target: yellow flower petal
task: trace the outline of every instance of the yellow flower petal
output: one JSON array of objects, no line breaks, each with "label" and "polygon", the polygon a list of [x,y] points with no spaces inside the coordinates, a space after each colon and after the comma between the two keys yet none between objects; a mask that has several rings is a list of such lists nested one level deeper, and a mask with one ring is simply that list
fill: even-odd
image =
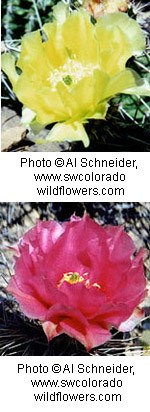
[{"label": "yellow flower petal", "polygon": [[52,23],[48,23],[44,24],[43,29],[46,34],[47,38],[47,39],[43,44],[43,48],[52,67],[56,68],[63,65],[68,56],[68,54],[64,41],[62,34],[62,30],[61,26],[58,25],[56,21]]},{"label": "yellow flower petal", "polygon": [[114,27],[113,30],[108,28],[107,27],[105,31],[102,27],[97,26],[96,31],[97,39],[100,45],[100,55],[101,69],[110,75],[114,75],[118,72],[124,69],[127,61],[131,56],[132,52],[131,54],[130,44],[128,44],[123,32],[118,27]]},{"label": "yellow flower petal", "polygon": [[130,69],[125,69],[114,76],[110,79],[105,90],[104,95],[104,99],[109,99],[113,96],[119,93],[124,93],[124,90],[131,88],[136,86],[139,80],[140,79],[136,72]]},{"label": "yellow flower petal", "polygon": [[[82,121],[88,117],[88,113],[92,113],[93,114],[95,110],[94,91],[94,80],[89,76],[90,77],[85,77],[81,80],[73,87],[66,87],[66,85],[61,82],[57,85],[57,90],[61,98],[62,102],[65,102],[66,116],[66,120],[71,118],[73,122],[78,120]],[[87,92],[88,89],[88,94]],[[98,103],[98,98],[97,101]]]},{"label": "yellow flower petal", "polygon": [[99,54],[99,46],[95,38],[95,26],[91,23],[90,18],[87,13],[83,11],[79,12],[75,11],[75,12],[71,14],[65,22],[62,28],[62,34],[66,48],[72,52],[72,56],[80,61],[85,64],[89,62],[93,64],[98,64]]},{"label": "yellow flower petal", "polygon": [[47,141],[54,142],[54,141],[61,142],[67,140],[68,142],[77,141],[82,141],[85,147],[87,147],[89,144],[89,139],[84,127],[81,123],[76,122],[74,123],[66,124],[64,123],[56,124],[52,129],[46,139]]},{"label": "yellow flower petal", "polygon": [[105,119],[107,111],[109,106],[107,102],[102,102],[104,103],[100,103],[96,106],[98,107],[95,107],[94,113],[90,113],[89,111],[88,115],[88,119]]},{"label": "yellow flower petal", "polygon": [[39,103],[37,100],[36,95],[36,89],[27,74],[22,73],[19,77],[13,89],[16,94],[18,98],[23,104],[24,105],[29,108],[36,113],[36,109]]},{"label": "yellow flower petal", "polygon": [[94,88],[94,101],[99,102],[103,100],[104,92],[110,79],[110,77],[106,72],[98,70],[95,70],[93,74]]},{"label": "yellow flower petal", "polygon": [[6,73],[13,87],[16,83],[19,77],[16,70],[15,65],[15,57],[9,53],[4,53],[3,55],[2,53],[1,64],[2,70]]},{"label": "yellow flower petal", "polygon": [[74,100],[78,102],[78,111],[76,116],[77,117],[73,116],[73,120],[83,120],[87,118],[93,118],[96,112],[96,118],[104,118],[104,117],[106,113],[106,103],[104,108],[104,105],[99,106],[99,102],[103,100],[103,96],[105,88],[109,80],[109,78],[107,74],[96,69],[93,73],[93,77],[86,77],[81,80],[74,89],[72,93],[72,96]]},{"label": "yellow flower petal", "polygon": [[36,113],[32,111],[32,110],[26,107],[23,107],[22,112],[22,117],[21,121],[23,125],[24,124],[26,126],[30,124],[36,116]]},{"label": "yellow flower petal", "polygon": [[123,93],[128,94],[142,96],[142,95],[144,96],[148,96],[149,98],[150,94],[150,83],[145,79],[139,79],[137,82],[137,86],[128,88],[129,89],[125,89]]},{"label": "yellow flower petal", "polygon": [[65,20],[66,20],[69,15],[69,5],[67,5],[61,1],[62,2],[57,3],[53,8],[53,13],[54,17],[57,21],[57,23],[62,24],[63,24]]},{"label": "yellow flower petal", "polygon": [[29,76],[29,80],[32,80],[32,82],[38,82],[38,86],[46,80],[49,74],[49,73],[51,66],[46,53],[44,52],[43,45],[39,29],[38,31],[33,32],[25,35],[24,36],[22,40],[21,51],[20,56],[17,62],[17,65],[23,72],[24,73]]},{"label": "yellow flower petal", "polygon": [[145,39],[143,34],[137,22],[130,18],[124,13],[114,13],[103,16],[98,19],[96,26],[96,33],[97,39],[100,45],[100,51],[101,69],[105,71],[111,75],[115,75],[119,71],[124,69],[127,61],[132,55],[142,51],[145,46]]},{"label": "yellow flower petal", "polygon": [[[126,40],[130,46],[131,50],[131,55],[137,53],[141,52],[145,47],[145,38],[143,33],[140,27],[137,22],[133,19],[129,18],[128,14],[122,13],[110,13],[112,14],[107,14],[98,19],[97,24],[96,22],[96,27],[102,28],[104,31],[107,30],[113,33],[114,27],[119,28],[122,32],[124,35]],[[111,44],[111,38],[110,36],[109,41]]]},{"label": "yellow flower petal", "polygon": [[63,121],[67,119],[65,118],[69,118],[69,113],[67,114],[66,104],[65,103],[61,98],[58,92],[53,92],[50,88],[46,87],[44,89],[44,87],[36,92],[36,97],[39,103],[39,109],[37,112],[37,121],[40,123],[45,123],[49,124],[58,121]]},{"label": "yellow flower petal", "polygon": [[28,76],[26,74],[22,74],[19,79],[14,88],[14,90],[19,99],[25,106],[29,108],[36,113],[37,119],[38,122],[44,125],[52,123],[57,121],[61,121],[66,119],[66,109],[64,104],[58,94],[53,92],[50,87],[37,87],[33,82],[29,80]]}]

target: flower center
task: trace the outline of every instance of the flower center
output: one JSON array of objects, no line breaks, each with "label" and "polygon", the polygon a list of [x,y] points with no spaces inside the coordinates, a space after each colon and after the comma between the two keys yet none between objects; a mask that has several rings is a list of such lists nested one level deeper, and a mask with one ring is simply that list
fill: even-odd
[{"label": "flower center", "polygon": [[[88,277],[88,273],[84,273],[83,276],[79,275],[79,273],[77,272],[68,272],[64,274],[62,278],[58,284],[58,288],[59,287],[65,282],[69,283],[70,284],[75,284],[79,283],[84,282],[84,286],[87,288],[95,287],[99,289],[101,289],[101,286],[97,283],[90,284],[90,281]],[[87,276],[87,278],[84,277]]]},{"label": "flower center", "polygon": [[83,281],[84,281],[84,277],[79,275],[77,272],[67,272],[69,273],[65,273],[62,278],[61,281],[60,281],[58,286],[61,286],[64,281],[69,282],[67,283],[74,284],[79,283]]},{"label": "flower center", "polygon": [[93,73],[94,69],[98,68],[98,66],[95,66],[90,63],[84,65],[80,62],[73,59],[68,58],[63,66],[61,66],[57,69],[53,70],[47,80],[49,80],[52,86],[52,91],[56,91],[57,83],[62,82],[69,86],[73,84],[77,84],[80,80],[86,76],[91,76]]}]

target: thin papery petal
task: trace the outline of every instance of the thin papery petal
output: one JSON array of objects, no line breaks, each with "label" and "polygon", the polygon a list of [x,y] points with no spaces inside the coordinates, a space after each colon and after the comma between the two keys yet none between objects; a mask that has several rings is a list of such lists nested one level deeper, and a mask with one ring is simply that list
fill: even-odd
[{"label": "thin papery petal", "polygon": [[[85,344],[85,337],[88,326],[88,322],[87,320],[80,311],[76,310],[75,311],[73,307],[69,308],[65,307],[65,306],[58,303],[58,304],[54,305],[47,313],[45,321],[49,321],[47,320],[50,319],[52,323],[57,325],[57,334],[66,333],[70,336],[75,338],[80,337],[80,341],[84,344]],[[47,329],[48,336],[48,339],[51,339],[50,331],[51,330]]]},{"label": "thin papery petal", "polygon": [[126,325],[126,320],[129,319],[132,314],[134,309],[135,309],[135,304],[132,308],[131,303],[132,302],[125,302],[125,300],[120,301],[120,302],[114,299],[112,299],[111,303],[107,301],[105,305],[105,308],[101,308],[97,311],[97,315],[91,321],[95,324],[99,324],[107,329],[109,329],[113,327],[120,330],[120,324],[125,323]]},{"label": "thin papery petal", "polygon": [[[70,306],[72,305],[82,312],[86,318],[91,319],[89,318],[94,318],[98,313],[103,311],[102,307],[104,307],[106,311],[107,299],[104,293],[99,289],[95,286],[92,286],[92,281],[88,287],[85,287],[86,279],[86,275],[84,276],[83,274],[84,282],[72,285],[66,282],[65,282],[60,286],[60,290],[64,295],[68,297],[68,303]],[[108,302],[108,304],[110,310],[110,306]],[[90,301],[90,306],[89,304]]]},{"label": "thin papery petal", "polygon": [[[95,115],[96,111],[99,112],[99,118],[105,118],[107,108],[107,104],[99,105],[99,103],[103,98],[105,92],[105,88],[109,81],[109,76],[105,73],[98,70],[94,70],[93,75],[93,79],[90,77],[84,77],[76,86],[72,91],[71,96],[74,101],[78,102],[77,110],[72,112],[72,120],[76,120],[89,118]],[[86,93],[88,89],[88,94]]]},{"label": "thin papery petal", "polygon": [[31,124],[34,118],[35,120],[36,115],[37,114],[30,109],[26,107],[23,107],[22,112],[22,124],[29,126],[30,122]]},{"label": "thin papery petal", "polygon": [[93,325],[89,323],[86,329],[86,333],[83,334],[83,329],[79,330],[79,325],[71,322],[71,320],[66,320],[68,321],[63,321],[60,323],[60,327],[61,333],[67,333],[69,336],[74,338],[78,340],[86,347],[87,351],[94,347],[101,345],[105,342],[110,339],[111,335],[111,333],[107,330],[109,329],[105,329],[98,325]]},{"label": "thin papery petal", "polygon": [[37,101],[36,94],[36,88],[26,73],[22,73],[18,78],[18,81],[14,84],[13,89],[16,94],[18,98],[24,105],[37,114],[38,107],[39,109],[40,107],[40,102]]},{"label": "thin papery petal", "polygon": [[8,53],[3,53],[1,59],[1,64],[2,70],[6,73],[9,78],[12,85],[14,87],[17,82],[18,78],[19,80],[19,75],[17,73],[15,65],[15,57],[12,55]]},{"label": "thin papery petal", "polygon": [[[76,11],[70,15],[68,19],[65,22],[62,28],[62,34],[66,48],[68,48],[72,53],[72,55],[75,55],[77,59],[83,63],[87,63],[96,64],[98,63],[99,53],[99,48],[98,43],[95,38],[95,33],[94,26],[95,25],[91,24],[90,17],[83,9],[80,13]],[[89,52],[90,49],[90,54]]]},{"label": "thin papery petal", "polygon": [[141,322],[141,321],[144,317],[144,310],[137,308],[136,308],[132,314],[126,321],[121,323],[118,328],[119,331],[123,332],[127,332],[133,330],[137,324]]},{"label": "thin papery petal", "polygon": [[125,89],[123,93],[128,94],[140,96],[148,96],[149,98],[150,94],[150,84],[146,79],[142,79],[137,82],[137,86],[128,88],[129,89]]},{"label": "thin papery petal", "polygon": [[52,123],[58,121],[64,121],[64,119],[68,118],[69,120],[70,112],[70,107],[65,107],[64,102],[61,98],[60,94],[55,92],[50,89],[49,84],[48,86],[36,92],[36,97],[37,101],[40,101],[40,104],[39,109],[37,106],[37,122],[45,124]]},{"label": "thin papery petal", "polygon": [[20,305],[21,310],[25,313],[25,315],[34,319],[44,319],[46,312],[47,309],[44,301],[44,304],[41,300],[34,298],[30,293],[28,296],[28,294],[21,291],[18,287],[16,280],[14,277],[12,277],[7,287],[7,291],[15,296]]},{"label": "thin papery petal", "polygon": [[52,244],[55,244],[56,242],[59,238],[64,232],[63,226],[58,223],[55,221],[48,222],[44,222],[44,223],[39,221],[37,225],[37,233],[39,244],[39,245],[44,253],[47,253],[51,248]]},{"label": "thin papery petal", "polygon": [[[137,268],[139,268],[139,264],[143,262],[144,262],[144,261],[148,255],[148,251],[146,249],[142,248],[141,248],[136,255],[132,263],[132,267],[135,268],[139,269]],[[142,266],[141,264],[141,268],[143,268]]]},{"label": "thin papery petal", "polygon": [[111,338],[111,334],[109,330],[102,327],[98,324],[95,324],[89,323],[87,336],[85,345],[87,350],[89,350],[93,348],[103,344]]},{"label": "thin papery petal", "polygon": [[52,128],[46,139],[48,141],[52,142],[57,141],[61,142],[65,140],[70,141],[68,142],[75,141],[82,141],[85,147],[87,147],[89,144],[89,139],[84,127],[81,123],[76,122],[72,124],[67,124],[63,123],[57,124]]},{"label": "thin papery petal", "polygon": [[59,3],[54,6],[56,7],[53,7],[53,13],[54,17],[57,21],[60,24],[58,25],[62,25],[65,21],[69,15],[69,9],[70,8],[66,7],[66,4],[62,2],[59,2]]},{"label": "thin papery petal", "polygon": [[49,61],[48,61],[46,53],[44,53],[43,44],[39,29],[37,31],[25,34],[23,37],[21,45],[21,52],[19,58],[17,62],[17,67],[19,67],[29,78],[34,84],[36,81],[36,88],[37,86],[37,80],[38,82],[38,86],[43,83],[48,76],[50,65]]},{"label": "thin papery petal", "polygon": [[135,251],[135,246],[132,240],[124,230],[123,226],[113,227],[108,225],[106,228],[107,238],[107,243],[109,246],[109,257],[110,261],[117,263],[118,262],[119,263],[120,261],[125,262],[128,258],[128,261]]},{"label": "thin papery petal", "polygon": [[57,327],[57,325],[52,322],[48,321],[44,321],[46,322],[42,322],[42,326],[45,333],[47,337],[48,341],[49,341],[53,338],[57,336],[58,336]]},{"label": "thin papery petal", "polygon": [[138,83],[142,84],[142,80],[139,77],[134,71],[129,69],[126,69],[118,73],[110,79],[104,91],[104,97],[102,98],[109,98],[115,95],[115,94],[122,93],[127,89],[132,88],[137,85],[137,89],[138,87]]},{"label": "thin papery petal", "polygon": [[[143,263],[142,265],[142,261],[140,265],[139,264],[138,273],[131,265],[130,270],[127,266],[126,271],[122,277],[118,277],[118,282],[116,281],[111,290],[111,296],[112,298],[114,292],[114,301],[125,302],[127,307],[130,311],[131,314],[133,310],[140,302],[142,302],[143,301],[147,294],[146,290],[146,286],[144,272],[142,269]],[[138,281],[140,283],[137,285]],[[120,273],[117,275],[121,275]]]},{"label": "thin papery petal", "polygon": [[[47,276],[45,276],[45,280],[42,276],[40,278],[36,277],[36,283],[34,276],[30,276],[30,279],[27,283],[27,279],[25,282],[25,277],[19,280],[12,276],[12,277],[7,288],[8,292],[13,294],[16,298],[19,303],[22,310],[27,316],[35,319],[38,318],[42,320],[47,318],[48,314],[55,306],[55,302],[60,301],[63,308],[69,304],[68,298],[55,287],[55,285],[49,282]],[[54,309],[54,313],[56,314],[55,308]],[[40,304],[37,303],[40,302]]]},{"label": "thin papery petal", "polygon": [[31,110],[36,113],[36,120],[41,124],[45,125],[52,122],[56,120],[64,120],[66,114],[65,107],[60,97],[56,93],[52,91],[48,85],[42,89],[38,88],[34,83],[29,81],[28,75],[23,74],[19,77],[18,82],[14,85],[14,90],[18,97],[23,103],[26,107],[30,107]]},{"label": "thin papery petal", "polygon": [[108,74],[107,73],[97,69],[95,69],[93,74],[94,90],[94,99],[97,103],[104,99],[105,90],[109,82],[110,78]]},{"label": "thin papery petal", "polygon": [[[103,343],[109,339],[111,335],[107,328],[105,329],[98,325],[86,322],[88,321],[77,311],[75,313],[68,309],[63,309],[58,305],[52,310],[54,311],[49,312],[49,316],[51,315],[52,322],[48,323],[47,320],[44,328],[49,341],[52,337],[56,336],[56,330],[58,335],[66,332],[69,336],[79,340],[86,348],[88,350],[95,346],[97,346]],[[57,324],[57,329],[53,326]],[[59,313],[60,310],[60,315]]]},{"label": "thin papery petal", "polygon": [[96,25],[96,36],[98,41],[100,45],[100,65],[101,69],[111,76],[112,76],[125,69],[125,65],[127,61],[132,54],[131,52],[130,45],[122,32],[119,28],[115,26],[112,28],[110,28],[106,26],[105,31],[103,27]]},{"label": "thin papery petal", "polygon": [[124,35],[130,45],[132,51],[131,54],[136,52],[137,53],[142,51],[140,50],[144,50],[145,46],[145,38],[143,33],[137,23],[134,19],[129,19],[128,15],[124,13],[110,13],[112,14],[107,14],[98,19],[96,26],[104,29],[105,28],[108,30],[112,29],[112,31],[114,27],[118,27]]},{"label": "thin papery petal", "polygon": [[56,68],[63,65],[68,56],[68,53],[65,47],[62,35],[62,31],[60,26],[55,22],[53,23],[48,23],[44,24],[43,29],[47,36],[47,40],[43,43],[43,48],[49,60],[49,65],[50,63],[51,67]]},{"label": "thin papery petal", "polygon": [[59,332],[61,333],[65,333],[69,336],[78,340],[86,347],[87,345],[86,340],[86,336],[84,331],[83,333],[83,328],[81,329],[79,328],[79,324],[75,322],[72,322],[71,319],[66,319],[68,320],[61,321],[59,327]]},{"label": "thin papery petal", "polygon": [[112,75],[116,74],[124,69],[127,61],[134,53],[141,52],[145,47],[145,41],[144,36],[140,28],[135,21],[123,13],[113,13],[105,15],[99,18],[96,24],[96,35],[100,43],[101,69]]}]

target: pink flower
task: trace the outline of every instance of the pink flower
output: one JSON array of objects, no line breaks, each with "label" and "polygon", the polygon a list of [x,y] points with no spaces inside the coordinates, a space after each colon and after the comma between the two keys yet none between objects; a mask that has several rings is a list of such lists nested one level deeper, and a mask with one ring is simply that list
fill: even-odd
[{"label": "pink flower", "polygon": [[85,214],[83,218],[72,216],[71,221],[60,224],[54,221],[44,222],[40,221],[24,235],[18,246],[18,251],[15,260],[14,274],[10,280],[7,290],[15,296],[20,305],[21,310],[30,318],[39,319],[49,340],[58,335],[64,333],[79,340],[88,350],[103,343],[111,338],[110,328],[114,327],[123,331],[131,330],[143,315],[143,311],[137,308],[146,295],[146,283],[143,266],[143,260],[146,252],[142,249],[135,255],[135,247],[133,241],[124,231],[123,226],[110,226],[102,227]]}]

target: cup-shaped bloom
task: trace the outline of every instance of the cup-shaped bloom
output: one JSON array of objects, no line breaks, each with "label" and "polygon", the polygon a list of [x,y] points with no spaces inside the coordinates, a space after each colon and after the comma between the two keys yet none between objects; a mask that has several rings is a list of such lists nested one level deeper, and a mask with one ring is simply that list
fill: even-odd
[{"label": "cup-shaped bloom", "polygon": [[40,321],[49,340],[58,335],[64,333],[79,340],[88,350],[103,343],[111,338],[111,326],[123,331],[131,330],[144,314],[138,307],[146,294],[146,283],[143,266],[145,252],[142,248],[136,255],[134,243],[121,226],[101,226],[86,215],[82,218],[72,216],[71,221],[60,224],[54,221],[44,222],[40,221],[23,236],[16,250],[17,254],[15,258],[14,272],[6,289],[15,296],[20,305],[21,310],[29,317]]},{"label": "cup-shaped bloom", "polygon": [[[149,93],[146,85],[135,72],[125,67],[127,60],[133,55],[142,51],[145,47],[145,41],[144,36],[138,24],[124,13],[114,13],[103,16],[98,19],[95,25],[91,22],[90,17],[83,8],[70,13],[65,4],[61,3],[54,7],[55,20],[42,26],[46,38],[43,42],[40,30],[23,35],[20,55],[16,62],[14,56],[10,53],[4,53],[2,57],[2,68],[9,78],[17,97],[24,104],[23,117],[23,122],[30,124],[31,128],[35,131],[52,123],[56,123],[50,132],[48,140],[52,141],[75,140],[82,140],[86,147],[89,143],[89,139],[83,125],[89,119],[104,119],[108,108],[108,100],[118,93],[128,93],[145,94]],[[21,69],[19,75],[17,68]]]}]

